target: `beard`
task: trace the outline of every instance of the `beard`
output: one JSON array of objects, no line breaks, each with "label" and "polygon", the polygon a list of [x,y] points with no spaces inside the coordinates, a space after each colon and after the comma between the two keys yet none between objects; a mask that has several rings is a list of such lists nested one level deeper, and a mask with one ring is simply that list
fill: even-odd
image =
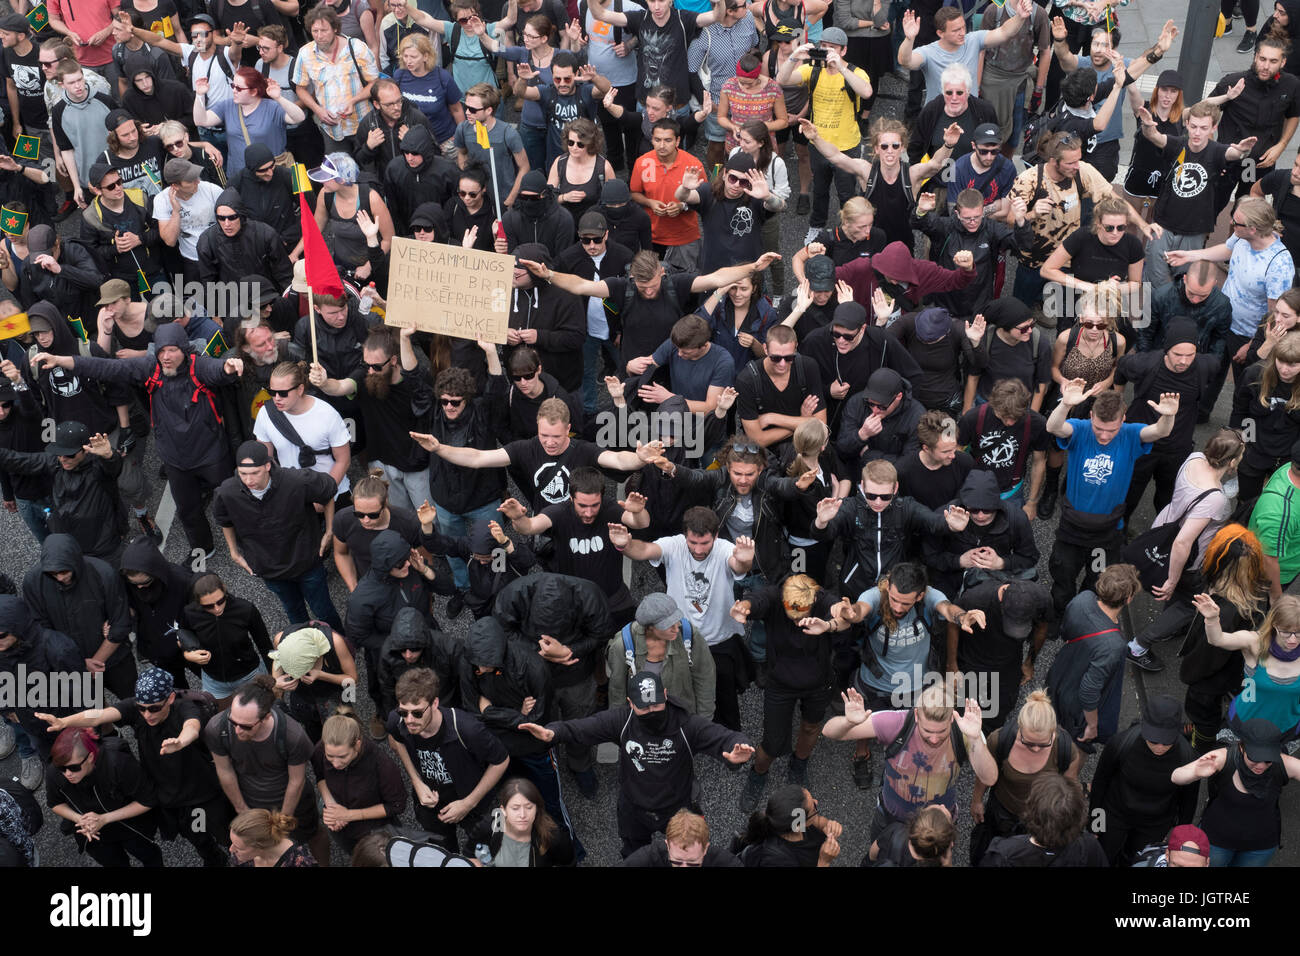
[{"label": "beard", "polygon": [[277,364],[279,360],[278,350],[268,354],[255,352],[247,352],[245,353],[252,364],[263,367],[271,366]]},{"label": "beard", "polygon": [[179,367],[174,369],[169,369],[165,366],[160,366],[160,368],[164,377],[176,377],[179,372]]},{"label": "beard", "polygon": [[368,372],[365,381],[366,392],[373,398],[379,401],[383,401],[387,399],[391,390],[391,382],[389,376],[385,373]]}]

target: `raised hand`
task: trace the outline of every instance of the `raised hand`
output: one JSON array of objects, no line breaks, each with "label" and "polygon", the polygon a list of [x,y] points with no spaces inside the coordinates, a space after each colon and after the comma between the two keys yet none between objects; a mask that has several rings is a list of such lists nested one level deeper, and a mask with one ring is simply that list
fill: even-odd
[{"label": "raised hand", "polygon": [[435,454],[441,446],[439,441],[431,435],[422,433],[412,432],[408,432],[409,436],[422,448],[427,451]]},{"label": "raised hand", "polygon": [[845,303],[854,301],[852,288],[848,283],[843,280],[837,280],[835,287],[835,291],[838,303]]},{"label": "raised hand", "polygon": [[738,536],[735,541],[735,546],[733,550],[733,555],[739,563],[752,563],[755,551],[755,545],[752,538],[745,536]]},{"label": "raised hand", "polygon": [[986,626],[986,620],[984,611],[977,609],[973,609],[964,612],[960,617],[958,622],[962,630],[968,633],[973,633],[973,626],[977,625],[982,628]]},{"label": "raised hand", "polygon": [[914,42],[919,35],[921,24],[919,16],[913,10],[909,9],[904,12],[902,23],[905,38]]},{"label": "raised hand", "polygon": [[844,716],[851,724],[858,725],[868,719],[872,712],[866,708],[864,698],[855,688],[851,687],[841,694],[844,705]]},{"label": "raised hand", "polygon": [[836,515],[840,509],[843,499],[836,497],[829,497],[823,499],[817,503],[816,510],[816,520],[824,524],[828,524]]},{"label": "raised hand", "polygon": [[694,167],[688,167],[683,173],[681,183],[683,189],[692,190],[697,189],[702,180],[703,171]]},{"label": "raised hand", "polygon": [[725,412],[730,409],[734,404],[738,397],[738,391],[733,387],[724,388],[718,399],[716,408]]},{"label": "raised hand", "polygon": [[631,542],[631,535],[628,529],[621,523],[608,523],[608,534],[611,544],[617,549],[623,549]]},{"label": "raised hand", "polygon": [[747,622],[752,609],[751,602],[747,600],[737,600],[733,605],[729,612],[730,617],[738,623],[744,624]]},{"label": "raised hand", "polygon": [[817,410],[820,400],[816,394],[809,394],[804,398],[800,408],[801,417],[812,417]]},{"label": "raised hand", "polygon": [[490,520],[488,527],[489,532],[498,545],[506,546],[510,541],[499,523],[494,520]]},{"label": "raised hand", "polygon": [[976,737],[981,733],[982,719],[982,712],[978,701],[973,698],[967,698],[963,712],[954,707],[953,712],[953,720],[964,735],[971,738]]},{"label": "raised hand", "polygon": [[1086,398],[1087,390],[1086,380],[1077,378],[1063,384],[1061,390],[1061,403],[1069,407],[1080,405]]},{"label": "raised hand", "polygon": [[918,195],[916,207],[918,214],[924,215],[932,211],[936,208],[936,197],[934,193],[929,192],[925,192]]},{"label": "raised hand", "polygon": [[421,525],[430,527],[435,524],[437,517],[437,510],[426,498],[417,509],[417,519]]},{"label": "raised hand", "polygon": [[983,314],[977,314],[966,326],[966,335],[972,344],[978,344],[987,330],[987,322]]},{"label": "raised hand", "polygon": [[1245,78],[1243,77],[1226,90],[1227,99],[1233,100],[1240,96],[1244,90],[1245,82]]},{"label": "raised hand", "polygon": [[525,517],[527,511],[522,504],[518,502],[515,498],[511,497],[503,501],[499,506],[497,510],[501,511],[505,517],[513,521]]},{"label": "raised hand", "polygon": [[521,723],[516,728],[530,734],[540,741],[547,743],[551,742],[555,736],[555,732],[535,723]]},{"label": "raised hand", "polygon": [[1147,403],[1156,413],[1162,417],[1169,416],[1175,416],[1179,410],[1180,400],[1180,394],[1175,392],[1168,392],[1160,394],[1160,399],[1159,403],[1148,400]]},{"label": "raised hand", "polygon": [[944,130],[943,137],[944,145],[950,149],[956,146],[961,139],[963,132],[961,125],[957,123],[952,123]]},{"label": "raised hand", "polygon": [[747,744],[737,743],[730,751],[722,754],[723,759],[729,763],[735,765],[740,765],[746,763],[753,755],[756,749],[752,746]]},{"label": "raised hand", "polygon": [[1051,26],[1052,38],[1054,42],[1066,41],[1067,37],[1067,28],[1063,17],[1059,16],[1054,16],[1051,21]]},{"label": "raised hand", "polygon": [[872,309],[876,317],[878,325],[883,325],[893,313],[894,305],[894,300],[884,292],[878,285],[872,292],[871,303]]},{"label": "raised hand", "polygon": [[944,514],[945,520],[949,529],[954,533],[959,533],[965,530],[969,521],[969,512],[956,504],[945,509]]},{"label": "raised hand", "polygon": [[638,442],[636,452],[639,459],[644,463],[651,463],[655,458],[663,456],[664,446],[661,440],[656,440],[644,445]]},{"label": "raised hand", "polygon": [[105,459],[111,458],[113,454],[113,449],[109,440],[105,434],[100,433],[91,437],[90,441],[83,446],[83,450],[92,455]]},{"label": "raised hand", "polygon": [[973,268],[973,253],[968,250],[961,250],[954,254],[953,258],[954,264],[958,269],[968,271]]},{"label": "raised hand", "polygon": [[647,500],[643,495],[637,492],[630,492],[625,500],[616,502],[625,512],[632,514],[639,514],[645,511]]},{"label": "raised hand", "polygon": [[1207,593],[1198,593],[1193,598],[1193,604],[1197,611],[1205,618],[1207,622],[1213,620],[1217,621],[1220,616],[1220,608],[1211,595]]}]

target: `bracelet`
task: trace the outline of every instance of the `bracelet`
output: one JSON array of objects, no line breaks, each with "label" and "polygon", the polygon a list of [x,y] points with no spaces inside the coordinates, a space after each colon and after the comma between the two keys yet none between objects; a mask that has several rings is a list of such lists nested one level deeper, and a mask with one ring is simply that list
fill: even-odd
[{"label": "bracelet", "polygon": [[1154,64],[1160,61],[1164,56],[1154,49],[1146,53],[1146,58],[1149,63]]}]

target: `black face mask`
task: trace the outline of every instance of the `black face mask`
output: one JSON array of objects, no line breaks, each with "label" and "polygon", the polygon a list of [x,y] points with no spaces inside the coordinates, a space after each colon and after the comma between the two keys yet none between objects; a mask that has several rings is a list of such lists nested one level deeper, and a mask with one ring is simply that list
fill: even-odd
[{"label": "black face mask", "polygon": [[629,210],[629,204],[624,204],[619,206],[601,206],[602,210],[607,220],[616,221],[620,221],[627,217]]},{"label": "black face mask", "polygon": [[663,710],[651,712],[640,717],[641,721],[646,728],[653,733],[662,733],[666,728],[669,716],[666,706]]},{"label": "black face mask", "polygon": [[548,203],[545,197],[520,197],[516,199],[515,206],[525,216],[532,219],[539,219],[547,210]]}]

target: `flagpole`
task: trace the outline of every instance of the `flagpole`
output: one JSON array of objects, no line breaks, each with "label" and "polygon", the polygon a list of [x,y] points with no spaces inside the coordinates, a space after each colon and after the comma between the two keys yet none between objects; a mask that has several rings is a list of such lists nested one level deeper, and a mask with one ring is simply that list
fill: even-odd
[{"label": "flagpole", "polygon": [[312,360],[313,364],[318,364],[317,333],[315,323],[316,313],[314,303],[314,294],[311,285],[308,285],[309,307],[309,325],[311,337],[312,355]]}]

